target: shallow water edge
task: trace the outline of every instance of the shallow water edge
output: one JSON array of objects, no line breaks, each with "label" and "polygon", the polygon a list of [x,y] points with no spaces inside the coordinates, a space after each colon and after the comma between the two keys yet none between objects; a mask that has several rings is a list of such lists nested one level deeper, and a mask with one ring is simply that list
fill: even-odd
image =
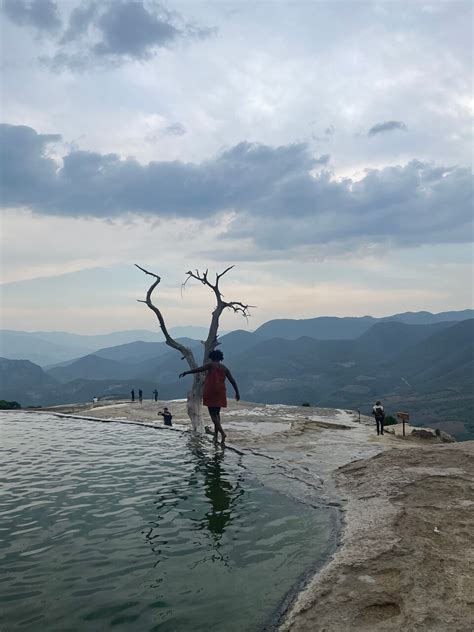
[{"label": "shallow water edge", "polygon": [[[340,508],[322,498],[320,489],[301,479],[295,479],[292,472],[288,471],[290,478],[284,476],[285,472],[284,464],[279,460],[269,468],[268,463],[263,463],[262,456],[254,453],[250,450],[238,448],[230,444],[225,446],[228,451],[245,457],[245,468],[267,489],[276,491],[305,505],[321,509],[329,509],[330,523],[329,537],[324,539],[324,555],[319,557],[314,564],[305,565],[305,571],[297,580],[280,600],[279,604],[267,618],[260,629],[265,630],[275,630],[301,590],[305,587],[313,575],[327,563],[340,542]],[[34,411],[35,415],[47,414],[47,416],[73,420],[98,421],[102,423],[141,426],[147,429],[162,430],[190,435],[189,431],[181,428],[166,428],[154,424],[128,419],[98,419],[94,417],[82,415],[73,415],[48,411],[41,412]],[[205,444],[212,443],[208,437],[204,437]]]},{"label": "shallow water edge", "polygon": [[[291,475],[295,484],[294,488],[286,486],[286,492],[299,502],[315,507],[325,506],[331,509],[331,525],[330,545],[324,557],[316,560],[300,577],[281,599],[280,603],[261,628],[261,632],[276,632],[282,624],[286,616],[290,612],[298,597],[327,565],[341,545],[345,518],[345,511],[333,484],[324,484],[324,492],[321,496],[321,489],[317,490],[308,483]],[[188,428],[168,427],[137,420],[130,420],[109,418],[105,419],[82,415],[76,415],[46,411],[54,416],[105,423],[117,423],[141,426],[164,432],[178,432],[184,434],[192,432]],[[269,455],[246,448],[238,447],[226,442],[226,448],[240,455],[255,456],[253,457],[272,459]],[[310,494],[301,495],[296,488],[296,484],[307,486],[310,490]],[[203,435],[204,440],[212,442],[212,439],[207,435]],[[285,471],[285,465],[279,462],[277,466]],[[291,472],[290,464],[286,464],[286,471]],[[279,475],[284,477],[284,471]],[[326,478],[326,483],[330,482]]]}]

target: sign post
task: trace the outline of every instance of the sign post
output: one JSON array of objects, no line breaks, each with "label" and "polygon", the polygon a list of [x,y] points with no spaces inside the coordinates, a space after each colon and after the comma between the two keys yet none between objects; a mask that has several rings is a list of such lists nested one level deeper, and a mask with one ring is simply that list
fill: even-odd
[{"label": "sign post", "polygon": [[403,412],[397,412],[397,417],[402,420],[403,424],[403,435],[405,438],[405,422],[408,421],[409,421],[410,417],[409,413]]}]

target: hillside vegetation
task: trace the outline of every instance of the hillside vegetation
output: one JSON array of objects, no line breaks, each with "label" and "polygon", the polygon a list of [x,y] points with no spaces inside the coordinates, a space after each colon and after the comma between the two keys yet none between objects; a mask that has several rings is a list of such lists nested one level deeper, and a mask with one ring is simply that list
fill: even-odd
[{"label": "hillside vegetation", "polygon": [[[333,340],[304,336],[289,339],[281,337],[266,338],[260,329],[255,332],[235,331],[221,337],[221,346],[225,359],[237,379],[243,399],[256,402],[297,404],[308,402],[316,406],[358,409],[368,414],[375,399],[382,399],[392,414],[402,409],[410,412],[415,423],[437,424],[461,438],[474,436],[474,399],[472,391],[474,372],[474,318],[457,321],[440,321],[427,324],[407,324],[400,321],[378,320],[357,337]],[[131,389],[142,388],[147,399],[157,387],[162,398],[184,398],[191,379],[179,380],[177,376],[184,368],[179,354],[161,342],[136,341],[102,349],[46,370],[27,360],[2,359],[0,363],[1,399],[18,401],[23,405],[48,405],[87,401],[95,397],[128,397]],[[199,357],[201,342],[183,338],[184,343],[196,348]],[[304,321],[293,321],[294,331]],[[354,331],[352,321],[348,331]],[[327,318],[322,325],[327,328]]]}]

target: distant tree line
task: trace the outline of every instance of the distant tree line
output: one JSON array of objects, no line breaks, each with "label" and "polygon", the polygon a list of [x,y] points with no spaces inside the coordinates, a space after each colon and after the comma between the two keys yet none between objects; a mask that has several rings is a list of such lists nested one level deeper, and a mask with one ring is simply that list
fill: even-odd
[{"label": "distant tree line", "polygon": [[0,410],[10,410],[21,409],[21,405],[17,402],[16,401],[12,401],[0,400]]}]

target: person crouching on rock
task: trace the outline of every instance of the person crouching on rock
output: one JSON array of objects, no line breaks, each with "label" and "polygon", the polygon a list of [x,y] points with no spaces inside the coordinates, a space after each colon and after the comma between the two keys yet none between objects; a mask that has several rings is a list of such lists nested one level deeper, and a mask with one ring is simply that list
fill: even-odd
[{"label": "person crouching on rock", "polygon": [[384,408],[380,401],[377,401],[372,410],[372,414],[375,418],[377,430],[377,435],[384,435],[384,423],[385,415]]},{"label": "person crouching on rock", "polygon": [[164,425],[168,426],[172,426],[172,415],[167,407],[163,407],[163,411],[159,411],[157,414],[162,416],[164,421]]},{"label": "person crouching on rock", "polygon": [[240,396],[238,387],[233,377],[228,368],[221,363],[224,358],[223,353],[219,350],[214,350],[209,353],[209,362],[195,369],[189,370],[184,372],[179,375],[180,378],[186,375],[195,373],[206,372],[203,394],[203,404],[208,407],[209,414],[214,425],[214,440],[217,441],[219,432],[224,443],[226,435],[221,425],[220,414],[221,408],[227,407],[226,388],[225,382],[227,378],[234,388],[236,401],[240,401]]}]

